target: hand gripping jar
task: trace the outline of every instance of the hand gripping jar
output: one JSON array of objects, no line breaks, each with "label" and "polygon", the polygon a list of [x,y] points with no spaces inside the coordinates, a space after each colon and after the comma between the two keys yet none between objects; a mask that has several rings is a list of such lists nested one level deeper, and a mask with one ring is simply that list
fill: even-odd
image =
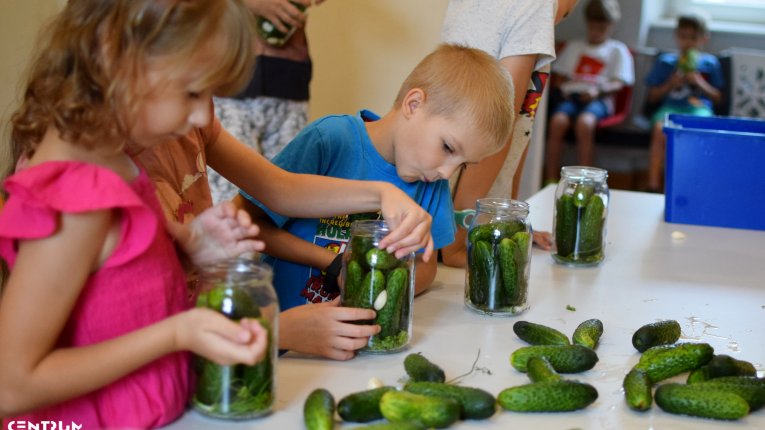
[{"label": "hand gripping jar", "polygon": [[476,213],[470,225],[467,241],[468,265],[466,273],[465,302],[468,308],[483,314],[509,316],[521,313],[528,308],[527,299],[531,245],[531,229],[528,219],[529,208],[527,203],[503,198],[484,198],[476,201]]},{"label": "hand gripping jar", "polygon": [[390,232],[386,222],[382,220],[359,220],[351,223],[351,239],[343,257],[341,301],[343,306],[372,309],[376,311],[376,320],[363,323],[378,324],[381,328],[380,333],[370,338],[366,347],[362,348],[359,352],[374,353],[391,353],[403,350],[408,346],[412,332],[412,318],[415,278],[414,253],[399,259],[376,246]]},{"label": "hand gripping jar", "polygon": [[607,184],[607,171],[599,168],[579,166],[568,166],[561,169],[561,178],[556,189],[554,221],[554,240],[556,249],[552,255],[555,261],[561,264],[572,266],[594,266],[604,260],[604,253],[609,196],[609,190]]},{"label": "hand gripping jar", "polygon": [[278,344],[277,340],[279,307],[277,298],[272,285],[272,272],[269,266],[254,260],[240,258],[227,260],[201,268],[199,278],[199,293],[196,306],[211,309],[222,314],[235,321],[245,318],[256,319],[268,333],[268,344],[265,357],[253,366],[242,364],[224,366],[199,356],[194,357],[193,367],[196,377],[196,389],[191,403],[194,409],[203,414],[211,417],[236,420],[253,418],[270,413],[275,397],[275,376]]}]

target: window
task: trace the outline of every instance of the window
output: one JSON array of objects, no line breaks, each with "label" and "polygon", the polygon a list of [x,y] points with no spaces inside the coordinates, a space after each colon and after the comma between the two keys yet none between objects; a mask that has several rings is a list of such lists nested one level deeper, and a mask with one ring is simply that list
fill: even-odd
[{"label": "window", "polygon": [[757,24],[765,24],[765,1],[761,0],[671,0],[666,3],[667,6],[666,15],[670,17],[674,17],[683,12],[689,10],[694,9],[703,11],[712,18],[711,22],[713,26],[718,22],[737,22]]}]

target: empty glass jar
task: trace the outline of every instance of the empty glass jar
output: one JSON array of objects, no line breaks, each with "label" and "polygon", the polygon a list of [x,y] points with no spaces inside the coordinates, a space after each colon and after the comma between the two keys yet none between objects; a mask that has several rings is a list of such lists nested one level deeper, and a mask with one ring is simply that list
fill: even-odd
[{"label": "empty glass jar", "polygon": [[202,414],[217,418],[241,420],[260,416],[270,412],[275,398],[275,369],[278,345],[277,338],[277,326],[279,310],[278,301],[272,285],[272,271],[268,265],[251,259],[230,259],[202,268],[200,272],[200,290],[196,306],[214,310],[235,321],[245,318],[256,319],[268,333],[268,345],[265,357],[253,366],[242,364],[224,366],[199,356],[194,356],[194,369],[197,379],[196,391],[192,399],[192,407]]},{"label": "empty glass jar", "polygon": [[554,234],[555,250],[552,255],[555,261],[561,264],[572,266],[594,266],[604,260],[604,254],[609,198],[609,190],[607,184],[607,171],[599,168],[580,166],[568,166],[561,169],[561,178],[557,186],[554,219]]},{"label": "empty glass jar", "polygon": [[415,274],[414,254],[399,259],[376,246],[390,232],[385,220],[362,220],[351,223],[351,238],[343,257],[342,275],[344,284],[341,293],[342,306],[372,309],[376,310],[376,319],[364,324],[379,324],[381,329],[380,333],[370,338],[367,346],[359,351],[370,353],[390,353],[400,351],[407,347],[411,338]]},{"label": "empty glass jar", "polygon": [[466,273],[465,300],[467,307],[477,312],[491,315],[508,316],[520,313],[527,309],[528,280],[530,264],[531,236],[531,228],[528,219],[529,208],[527,203],[510,199],[496,198],[484,198],[476,201],[476,212],[469,229],[467,242],[468,266]]}]

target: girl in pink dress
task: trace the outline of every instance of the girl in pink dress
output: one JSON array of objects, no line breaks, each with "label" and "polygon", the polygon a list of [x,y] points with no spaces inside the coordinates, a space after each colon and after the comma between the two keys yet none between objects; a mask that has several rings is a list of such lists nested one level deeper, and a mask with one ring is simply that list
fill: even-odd
[{"label": "girl in pink dress", "polygon": [[237,0],[69,0],[50,28],[28,79],[23,103],[13,117],[12,146],[14,157],[26,160],[20,170],[3,183],[9,197],[0,215],[0,254],[10,269],[0,306],[0,416],[6,417],[2,429],[54,422],[86,429],[119,428],[152,428],[165,425],[182,414],[190,394],[188,350],[222,364],[256,363],[267,348],[265,330],[255,321],[234,322],[208,309],[192,309],[175,244],[197,265],[262,249],[262,243],[250,239],[259,232],[246,215],[229,204],[207,209],[186,226],[166,223],[152,182],[131,156],[147,148],[164,144],[210,122],[212,93],[230,93],[249,77],[253,53],[249,11]]}]

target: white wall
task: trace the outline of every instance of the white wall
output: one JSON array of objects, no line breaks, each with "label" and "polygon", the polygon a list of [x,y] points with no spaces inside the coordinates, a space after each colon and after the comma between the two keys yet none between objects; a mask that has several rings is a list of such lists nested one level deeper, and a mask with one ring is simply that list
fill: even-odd
[{"label": "white wall", "polygon": [[339,113],[353,113],[363,108],[368,108],[382,115],[390,109],[401,83],[415,65],[437,45],[440,39],[440,28],[448,0],[383,0],[371,1],[349,0],[328,0],[309,13],[307,30],[314,67],[314,74],[311,86],[310,113],[312,118]]},{"label": "white wall", "polygon": [[9,157],[7,141],[8,123],[9,117],[18,104],[21,79],[30,57],[40,25],[59,9],[60,4],[59,0],[0,0],[0,7],[0,73],[0,133],[0,168],[3,168]]}]

